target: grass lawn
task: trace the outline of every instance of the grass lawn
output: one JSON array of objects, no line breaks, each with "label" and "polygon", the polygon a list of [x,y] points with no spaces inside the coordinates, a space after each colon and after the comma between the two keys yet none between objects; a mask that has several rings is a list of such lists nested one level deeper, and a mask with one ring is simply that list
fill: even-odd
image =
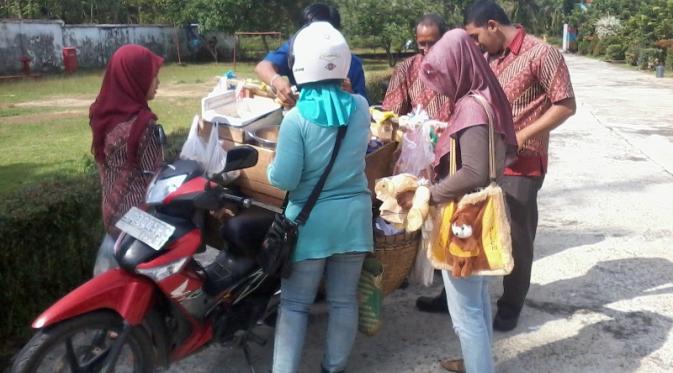
[{"label": "grass lawn", "polygon": [[[0,83],[0,162],[0,194],[10,192],[23,185],[54,177],[82,172],[90,155],[91,134],[88,124],[88,108],[100,89],[103,70],[79,72],[71,76],[61,75],[47,76],[34,80],[25,80]],[[231,69],[232,64],[205,64],[183,65],[170,64],[163,67],[160,72],[161,84],[155,100],[149,104],[168,133],[180,128],[186,128],[190,125],[192,116],[200,113],[200,99],[208,93],[216,83],[216,77]],[[368,74],[383,74],[389,69],[384,60],[365,60],[365,69]],[[237,72],[240,77],[255,77],[253,63],[238,63]]]},{"label": "grass lawn", "polygon": [[[88,124],[88,108],[100,89],[103,71],[80,72],[72,76],[58,75],[45,77],[35,80],[24,80],[0,84],[0,172],[0,193],[9,192],[23,185],[47,178],[82,172],[89,154],[91,136]],[[165,66],[160,73],[161,86],[156,99],[149,103],[168,131],[187,126],[192,116],[200,111],[200,97],[204,96],[216,82],[216,77],[231,67],[224,65],[211,64],[182,66],[174,64]],[[242,76],[252,73],[252,65],[238,65]]]}]

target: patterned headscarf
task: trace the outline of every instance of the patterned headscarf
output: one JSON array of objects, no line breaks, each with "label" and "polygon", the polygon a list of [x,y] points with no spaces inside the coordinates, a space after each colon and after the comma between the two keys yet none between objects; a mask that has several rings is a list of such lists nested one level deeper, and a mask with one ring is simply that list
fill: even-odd
[{"label": "patterned headscarf", "polygon": [[449,137],[468,127],[488,123],[488,118],[485,112],[474,99],[464,99],[471,94],[480,94],[491,104],[494,114],[494,130],[505,137],[505,141],[508,146],[508,153],[514,153],[516,149],[516,141],[510,104],[496,77],[490,68],[484,56],[474,42],[463,29],[455,29],[446,33],[432,48],[424,59],[421,69],[421,78],[426,87],[446,96],[450,99],[454,107],[446,130],[438,142],[436,149],[436,161],[449,152]]}]

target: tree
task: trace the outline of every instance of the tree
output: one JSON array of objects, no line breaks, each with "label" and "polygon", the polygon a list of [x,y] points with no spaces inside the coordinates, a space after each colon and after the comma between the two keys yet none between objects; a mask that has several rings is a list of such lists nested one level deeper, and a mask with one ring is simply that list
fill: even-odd
[{"label": "tree", "polygon": [[517,0],[505,2],[505,5],[509,5],[510,18],[513,22],[522,24],[533,27],[539,22],[540,8],[535,0]]},{"label": "tree", "polygon": [[232,0],[192,0],[185,2],[177,0],[164,0],[166,1],[181,4],[182,10],[178,16],[184,21],[191,21],[199,23],[204,32],[213,31],[220,31],[230,33],[238,31],[279,31],[290,33],[295,31],[301,21],[297,18],[304,6],[313,2],[309,1],[272,0],[266,1]]},{"label": "tree", "polygon": [[384,49],[390,66],[394,66],[396,59],[395,53],[399,54],[404,48],[407,41],[414,38],[416,20],[427,12],[443,13],[441,7],[443,1],[406,0],[343,0],[339,2],[345,32],[350,36],[357,37],[367,40],[373,40],[375,45]]}]

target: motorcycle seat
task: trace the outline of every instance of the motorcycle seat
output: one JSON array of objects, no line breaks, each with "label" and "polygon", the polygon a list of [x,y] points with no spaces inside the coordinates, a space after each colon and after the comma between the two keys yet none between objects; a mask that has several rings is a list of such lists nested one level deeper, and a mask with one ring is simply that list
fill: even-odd
[{"label": "motorcycle seat", "polygon": [[209,294],[213,296],[235,284],[252,270],[255,266],[255,261],[249,258],[240,256],[236,256],[227,251],[221,251],[212,263],[204,268],[207,275],[207,280],[204,284],[204,290]]},{"label": "motorcycle seat", "polygon": [[220,236],[224,239],[231,245],[234,250],[250,254],[256,253],[260,247],[266,233],[270,227],[275,217],[275,213],[258,207],[253,206],[243,210],[237,215],[226,220],[220,228]]}]

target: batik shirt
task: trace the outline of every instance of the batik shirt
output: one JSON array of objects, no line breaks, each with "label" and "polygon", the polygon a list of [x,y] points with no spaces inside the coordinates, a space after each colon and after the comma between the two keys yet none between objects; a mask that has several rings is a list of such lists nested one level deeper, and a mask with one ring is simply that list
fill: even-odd
[{"label": "batik shirt", "polygon": [[420,78],[420,71],[423,55],[418,54],[405,60],[398,64],[391,78],[383,103],[384,109],[392,111],[399,115],[404,115],[410,113],[419,106],[426,110],[429,116],[434,119],[447,122],[451,111],[449,98],[434,92],[423,85]]},{"label": "batik shirt", "polygon": [[[526,34],[524,28],[519,28],[519,32],[510,44],[501,55],[488,57],[490,65],[504,90],[511,104],[515,131],[521,130],[537,120],[554,104],[574,96],[573,90],[568,69],[562,55],[559,50],[530,35]],[[505,175],[532,176],[541,176],[546,173],[548,161],[548,154],[549,134],[543,134],[528,139],[519,153],[517,160],[505,170]]]},{"label": "batik shirt", "polygon": [[150,123],[141,138],[138,149],[138,165],[130,166],[128,162],[127,144],[131,128],[136,118],[134,117],[128,121],[118,125],[105,136],[105,161],[99,165],[99,171],[102,189],[102,211],[104,227],[106,232],[116,238],[120,231],[114,225],[131,207],[137,207],[143,204],[147,187],[153,176],[161,165],[162,159],[162,148],[159,140],[155,133],[155,126]]}]

